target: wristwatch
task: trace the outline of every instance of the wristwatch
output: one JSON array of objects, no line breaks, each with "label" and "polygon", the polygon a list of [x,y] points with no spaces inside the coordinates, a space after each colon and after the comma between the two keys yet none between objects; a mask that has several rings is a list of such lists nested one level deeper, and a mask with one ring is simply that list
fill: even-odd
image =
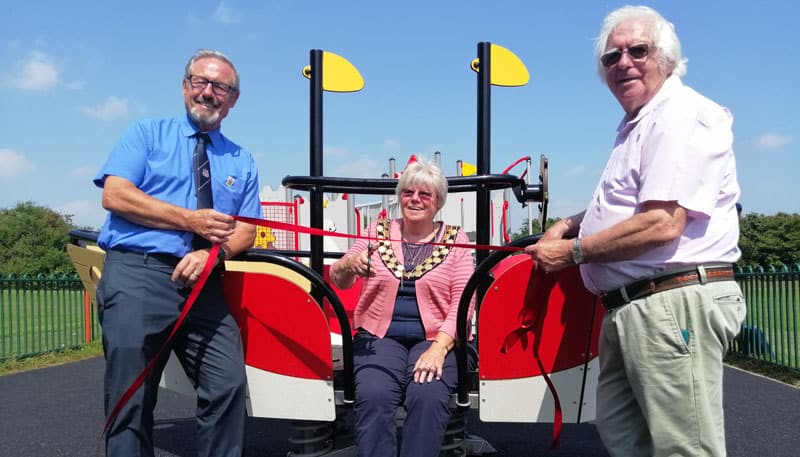
[{"label": "wristwatch", "polygon": [[578,265],[585,263],[585,257],[580,244],[580,238],[576,237],[574,240],[572,247],[572,252],[573,262]]},{"label": "wristwatch", "polygon": [[229,258],[228,252],[226,251],[224,247],[220,245],[220,247],[218,253],[218,261],[219,261],[218,265],[220,266],[224,266],[224,263],[227,258]]}]

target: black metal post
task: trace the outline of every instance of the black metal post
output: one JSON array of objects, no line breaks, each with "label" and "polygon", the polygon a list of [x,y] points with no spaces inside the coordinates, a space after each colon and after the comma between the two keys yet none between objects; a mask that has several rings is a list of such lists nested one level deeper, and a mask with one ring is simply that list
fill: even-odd
[{"label": "black metal post", "polygon": [[[310,53],[311,74],[310,79],[310,152],[309,156],[310,176],[323,176],[323,90],[322,86],[323,76],[322,58],[323,50],[313,49]],[[315,188],[310,191],[310,226],[319,229],[323,229],[323,201],[324,193],[322,189]],[[323,275],[323,237],[316,235],[310,235],[310,267],[319,274]]]},{"label": "black metal post", "polygon": [[[479,42],[477,48],[479,64],[477,94],[478,98],[477,103],[477,176],[483,176],[491,173],[490,153],[491,147],[491,120],[490,116],[491,106],[491,60],[490,56],[491,42]],[[481,244],[490,244],[491,224],[490,207],[491,201],[489,189],[482,185],[477,191],[476,198],[476,243]],[[481,263],[488,255],[488,251],[478,250],[476,254],[477,265]]]}]

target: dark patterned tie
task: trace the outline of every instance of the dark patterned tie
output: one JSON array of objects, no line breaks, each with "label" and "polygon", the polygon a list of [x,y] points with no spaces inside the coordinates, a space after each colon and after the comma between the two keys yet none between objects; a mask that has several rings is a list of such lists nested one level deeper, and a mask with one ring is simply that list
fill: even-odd
[{"label": "dark patterned tie", "polygon": [[[209,136],[205,133],[199,132],[194,135],[197,139],[197,143],[194,150],[193,157],[194,178],[196,186],[197,209],[209,208],[213,208],[213,202],[211,184],[211,173],[206,148],[206,144],[211,142]],[[193,241],[193,249],[200,249],[210,247],[212,243],[196,234]]]},{"label": "dark patterned tie", "polygon": [[197,209],[209,208],[213,208],[213,201],[210,182],[211,174],[206,148],[206,144],[211,142],[209,136],[204,133],[200,132],[195,135],[197,141],[193,155],[197,202]]}]

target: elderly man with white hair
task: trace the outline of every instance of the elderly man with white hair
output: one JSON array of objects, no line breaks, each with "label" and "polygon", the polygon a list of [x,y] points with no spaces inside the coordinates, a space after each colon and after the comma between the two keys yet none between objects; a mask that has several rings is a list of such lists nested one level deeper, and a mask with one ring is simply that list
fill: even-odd
[{"label": "elderly man with white hair", "polygon": [[626,113],[617,129],[610,158],[585,211],[555,223],[536,244],[525,249],[546,272],[579,263],[585,286],[600,296],[607,310],[600,334],[600,368],[597,395],[597,427],[602,440],[612,457],[726,456],[722,400],[723,357],[745,318],[746,308],[741,289],[733,278],[732,263],[740,258],[738,245],[739,230],[736,204],[740,194],[733,151],[732,117],[730,112],[682,83],[687,66],[673,25],[650,7],[627,6],[610,13],[604,20],[596,45],[599,74]]}]

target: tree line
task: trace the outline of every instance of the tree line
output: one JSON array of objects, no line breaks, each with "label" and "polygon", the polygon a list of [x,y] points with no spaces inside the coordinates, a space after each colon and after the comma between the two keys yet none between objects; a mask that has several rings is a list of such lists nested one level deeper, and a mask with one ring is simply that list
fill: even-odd
[{"label": "tree line", "polygon": [[[72,221],[72,215],[59,213],[31,202],[23,202],[12,208],[0,209],[0,275],[6,276],[12,273],[19,275],[31,275],[72,274],[74,270],[66,251],[70,230],[87,228],[76,226]],[[738,264],[744,266],[790,265],[800,262],[800,214],[778,213],[774,215],[747,213],[740,218],[740,245],[742,256]],[[524,220],[518,231],[509,233],[512,240],[528,235],[528,221]],[[534,233],[541,233],[541,226],[538,220],[532,223]],[[560,219],[548,218],[545,225],[549,227]]]},{"label": "tree line", "polygon": [[23,202],[12,208],[0,209],[0,276],[6,276],[12,273],[19,275],[39,275],[73,274],[75,271],[66,251],[66,246],[69,241],[69,231],[78,228],[72,221],[72,216],[58,213],[45,207],[39,206],[31,202]]}]

